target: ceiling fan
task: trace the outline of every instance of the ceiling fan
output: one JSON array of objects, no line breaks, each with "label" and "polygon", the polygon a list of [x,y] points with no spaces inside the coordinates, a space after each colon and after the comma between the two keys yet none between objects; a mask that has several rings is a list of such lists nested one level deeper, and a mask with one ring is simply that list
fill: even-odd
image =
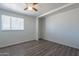
[{"label": "ceiling fan", "polygon": [[36,5],[39,3],[29,3],[27,4],[26,2],[26,8],[23,9],[25,10],[29,10],[38,11],[38,8],[37,10]]}]

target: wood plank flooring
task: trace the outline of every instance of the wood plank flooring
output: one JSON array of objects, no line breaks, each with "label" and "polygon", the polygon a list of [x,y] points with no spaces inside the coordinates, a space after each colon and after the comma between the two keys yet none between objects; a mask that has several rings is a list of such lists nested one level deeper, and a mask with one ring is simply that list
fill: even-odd
[{"label": "wood plank flooring", "polygon": [[0,56],[79,56],[79,49],[77,49],[63,45],[52,42],[46,40],[42,40],[36,41],[37,40],[34,40],[30,41],[23,43],[15,45],[2,48],[0,48]]}]

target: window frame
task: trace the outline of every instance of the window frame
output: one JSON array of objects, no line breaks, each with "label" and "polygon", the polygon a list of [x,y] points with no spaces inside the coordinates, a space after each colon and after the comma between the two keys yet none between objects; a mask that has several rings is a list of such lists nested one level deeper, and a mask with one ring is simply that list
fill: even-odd
[{"label": "window frame", "polygon": [[[18,17],[7,15],[3,14],[3,15],[1,15],[1,31],[24,31],[24,18],[20,17]],[[13,18],[13,17],[21,19],[23,19],[23,29],[12,29],[12,19],[11,18]],[[2,16],[4,15],[5,16],[9,16],[10,18],[10,28],[9,30],[3,29],[2,30],[3,23],[2,25],[3,21],[2,23]]]}]

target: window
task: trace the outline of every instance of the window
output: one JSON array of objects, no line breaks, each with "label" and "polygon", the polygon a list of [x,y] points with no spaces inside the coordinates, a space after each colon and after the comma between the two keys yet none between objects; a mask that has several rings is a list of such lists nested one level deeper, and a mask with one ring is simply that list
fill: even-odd
[{"label": "window", "polygon": [[24,19],[23,18],[11,17],[13,16],[2,15],[2,20],[1,18],[2,25],[1,29],[4,30],[24,30]]}]

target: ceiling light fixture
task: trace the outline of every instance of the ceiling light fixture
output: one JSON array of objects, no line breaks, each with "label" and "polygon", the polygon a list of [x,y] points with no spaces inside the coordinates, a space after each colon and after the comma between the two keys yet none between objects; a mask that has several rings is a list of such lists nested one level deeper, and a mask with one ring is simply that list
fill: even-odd
[{"label": "ceiling light fixture", "polygon": [[30,3],[28,4],[26,3],[27,6],[26,7],[24,10],[29,10],[34,11],[38,11],[38,8],[37,10],[36,5],[39,3]]}]

